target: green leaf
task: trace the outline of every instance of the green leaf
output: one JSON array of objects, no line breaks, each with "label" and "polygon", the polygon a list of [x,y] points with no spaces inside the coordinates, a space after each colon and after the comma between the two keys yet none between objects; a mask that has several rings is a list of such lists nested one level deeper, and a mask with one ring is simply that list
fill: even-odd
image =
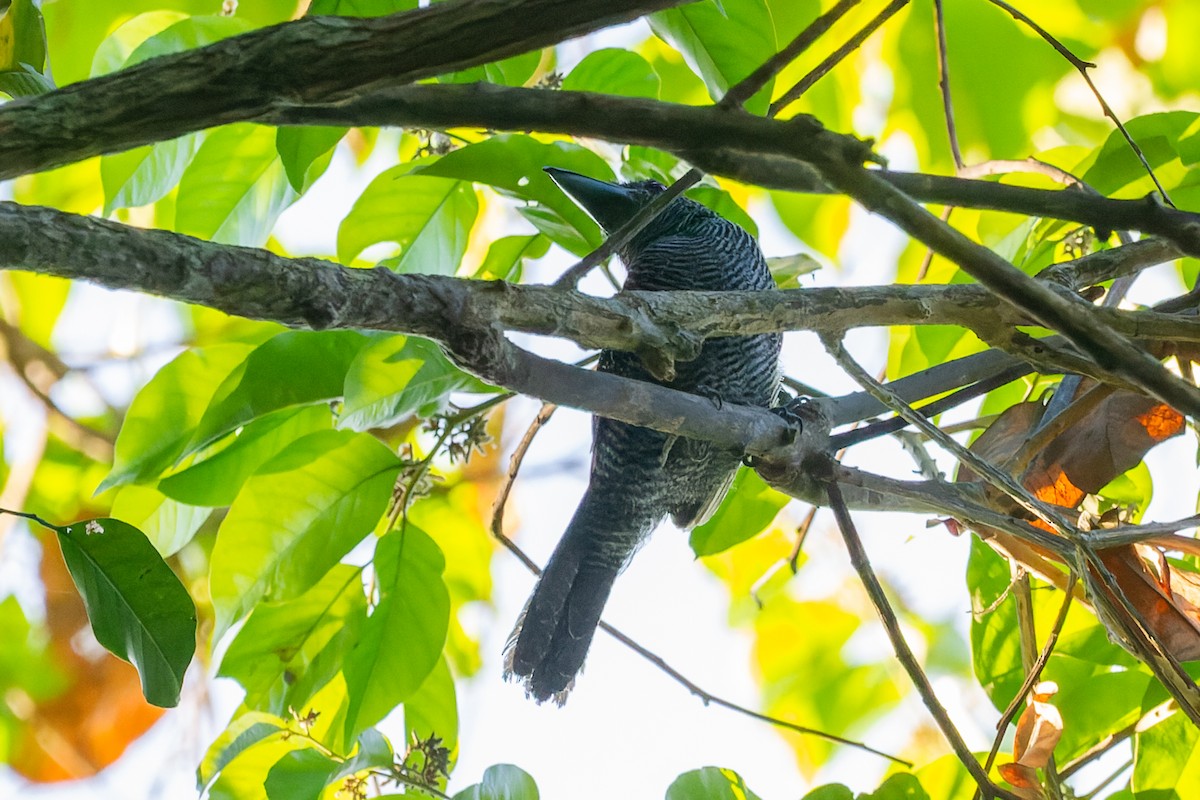
[{"label": "green leaf", "polygon": [[179,138],[114,154],[102,156],[100,162],[101,179],[105,198],[104,215],[111,214],[115,209],[142,206],[155,202],[168,193],[179,181],[198,148],[200,140],[200,134],[189,134]]},{"label": "green leaf", "polygon": [[313,0],[307,12],[308,16],[325,15],[331,15],[355,17],[367,17],[382,16],[419,7],[417,0]]},{"label": "green leaf", "polygon": [[666,792],[666,800],[759,800],[758,796],[749,789],[740,775],[731,770],[714,767],[706,767],[681,774],[671,785]]},{"label": "green leaf", "polygon": [[511,86],[523,86],[535,75],[542,59],[542,50],[533,50],[505,59],[465,69],[438,77],[439,82],[455,84],[486,82]]},{"label": "green leaf", "polygon": [[15,595],[10,594],[0,601],[0,642],[4,642],[4,647],[0,648],[0,687],[5,687],[5,691],[19,690],[37,702],[49,700],[69,688],[70,682],[48,646],[49,642],[44,630],[35,629],[30,623]]},{"label": "green leaf", "polygon": [[34,74],[42,74],[45,65],[46,49],[45,27],[40,8],[31,0],[11,0],[5,9],[0,10],[0,71],[23,72],[26,65]]},{"label": "green leaf", "polygon": [[898,773],[892,775],[874,792],[862,795],[860,800],[930,800],[930,796],[923,787],[919,779],[913,773]]},{"label": "green leaf", "polygon": [[711,518],[704,524],[692,530],[689,539],[689,544],[697,556],[712,555],[723,551],[758,534],[768,526],[782,508],[789,502],[790,498],[767,485],[755,471],[747,468],[740,468],[726,497]]},{"label": "green leaf", "polygon": [[239,753],[226,764],[210,785],[205,796],[208,800],[268,800],[265,785],[272,768],[291,753],[312,748],[311,744],[296,736],[271,736],[253,744]]},{"label": "green leaf", "polygon": [[429,536],[410,523],[405,529],[390,532],[377,543],[374,564],[380,599],[368,619],[359,642],[347,658],[344,672],[350,701],[346,716],[345,738],[349,739],[378,722],[420,688],[439,661],[446,638],[449,619],[449,596],[442,578],[445,562],[441,551]]},{"label": "green leaf", "polygon": [[111,510],[112,515],[142,530],[158,552],[165,558],[175,554],[189,542],[211,514],[211,508],[185,504],[169,497],[154,487],[133,484],[123,487],[114,498]]},{"label": "green leaf", "polygon": [[27,64],[22,64],[18,70],[0,71],[0,91],[13,98],[30,97],[49,93],[57,88],[49,78],[39,73]]},{"label": "green leaf", "polygon": [[226,766],[246,750],[273,736],[282,733],[288,728],[284,720],[276,716],[259,712],[246,712],[235,717],[226,728],[211,744],[197,769],[197,790],[203,792]]},{"label": "green leaf", "polygon": [[1011,580],[1008,564],[1001,556],[977,538],[973,536],[967,568],[967,586],[971,593],[972,603],[971,645],[974,670],[980,685],[999,709],[1004,709],[1017,693],[1025,677],[1022,661],[1014,600],[1009,596],[997,605],[998,599],[1008,594]]},{"label": "green leaf", "polygon": [[289,183],[275,144],[275,128],[240,123],[219,128],[209,133],[180,179],[176,205],[176,228],[178,232],[221,243],[257,247],[265,243],[279,216],[297,197]]},{"label": "green leaf", "polygon": [[268,707],[283,713],[287,707],[281,702],[268,702],[282,698],[295,683],[307,677],[308,668],[327,645],[336,639],[344,640],[343,631],[356,637],[366,616],[366,602],[360,568],[337,563],[308,591],[290,600],[260,603],[255,607],[221,659],[218,675],[236,679],[247,692],[243,703],[250,708]]},{"label": "green leaf", "polygon": [[127,67],[161,56],[198,48],[247,31],[254,27],[249,21],[239,16],[197,15],[186,17],[147,38],[134,48],[122,66]]},{"label": "green leaf", "polygon": [[542,234],[505,236],[494,240],[490,246],[483,262],[473,277],[480,279],[505,280],[513,282],[520,282],[522,268],[525,260],[542,258],[548,250],[551,241]]},{"label": "green leaf", "polygon": [[[240,17],[212,16],[183,16],[174,12],[164,11],[139,15],[123,25],[106,40],[93,59],[93,75],[104,74],[160,56],[197,48],[249,30],[252,26]],[[100,157],[101,175],[105,198],[104,214],[108,215],[118,208],[137,207],[155,202],[168,193],[180,180],[204,137],[200,134],[189,134],[179,138]]]},{"label": "green leaf", "polygon": [[339,227],[337,241],[338,260],[349,265],[366,247],[383,242],[395,242],[401,249],[399,256],[387,261],[386,266],[397,272],[454,275],[467,248],[468,237],[478,212],[478,203],[472,185],[467,182],[415,174],[411,164],[403,164],[382,173],[369,184]]},{"label": "green leaf", "polygon": [[842,784],[826,784],[826,785],[818,787],[804,796],[801,800],[855,800],[854,794],[849,788]]},{"label": "green leaf", "polygon": [[210,589],[216,616],[214,642],[262,600],[283,600],[299,596],[313,586],[374,527],[385,508],[400,466],[397,457],[371,436],[344,431],[322,431],[297,440],[261,467],[238,495],[220,529],[211,559]]},{"label": "green leaf", "polygon": [[454,795],[453,800],[539,800],[539,793],[533,778],[516,766],[505,764],[490,766],[485,772],[481,783],[472,786]]},{"label": "green leaf", "polygon": [[196,611],[186,590],[142,532],[118,519],[102,518],[56,528],[64,560],[83,599],[97,640],[115,655],[134,664],[141,679],[143,693],[148,702],[165,708],[177,705],[184,676],[195,649]]},{"label": "green leaf", "polygon": [[777,288],[783,289],[800,288],[799,277],[815,272],[821,268],[821,263],[807,253],[797,253],[792,255],[766,258],[767,264]]},{"label": "green leaf", "polygon": [[387,769],[394,763],[395,753],[390,743],[384,735],[373,727],[364,731],[358,738],[354,755],[344,761],[332,777],[331,782],[371,769]]},{"label": "green leaf", "polygon": [[341,331],[288,331],[278,334],[259,346],[223,380],[195,430],[188,451],[193,451],[253,420],[283,409],[331,401],[341,397],[348,368],[362,348],[379,336],[345,330]]},{"label": "green leaf", "polygon": [[327,784],[339,767],[340,763],[311,747],[289,751],[270,768],[263,786],[268,800],[317,800]]},{"label": "green leaf", "polygon": [[426,417],[444,408],[450,393],[459,390],[486,391],[491,389],[453,365],[434,342],[416,337],[392,336],[373,341],[361,350],[346,372],[345,383],[345,400],[338,424],[340,428],[359,430],[387,427],[415,412]]},{"label": "green leaf", "polygon": [[117,485],[154,479],[173,465],[182,455],[213,394],[223,381],[254,349],[253,344],[229,343],[185,351],[158,371],[135,397],[126,415],[116,442],[112,469],[96,491],[100,492]]},{"label": "green leaf", "polygon": [[1134,768],[1132,783],[1136,797],[1148,800],[1186,800],[1194,794],[1195,787],[1200,786],[1200,733],[1181,711],[1176,710],[1170,716],[1153,726],[1134,735]]},{"label": "green leaf", "polygon": [[312,126],[279,127],[276,138],[276,147],[290,184],[297,193],[302,194],[323,174],[329,164],[336,146],[349,129],[342,127]]},{"label": "green leaf", "polygon": [[[654,33],[678,49],[703,79],[713,100],[718,101],[733,86],[760,66],[777,48],[771,16],[764,0],[708,0],[677,9],[671,9],[650,15],[649,20]],[[768,106],[773,86],[773,80],[744,105],[751,113],[764,113]]]},{"label": "green leaf", "polygon": [[[90,76],[97,77],[114,72],[126,66],[132,53],[143,43],[183,20],[190,19],[186,14],[176,11],[160,10],[139,14],[123,22],[104,39],[95,50],[92,60]],[[145,54],[139,56],[139,60],[145,60]]]},{"label": "green leaf", "polygon": [[245,481],[266,461],[292,442],[313,432],[332,429],[332,415],[326,406],[318,404],[278,410],[253,420],[237,430],[226,446],[197,460],[190,466],[161,480],[158,485],[159,491],[178,502],[199,506],[219,507],[231,504]]},{"label": "green leaf", "polygon": [[640,55],[629,50],[618,48],[605,48],[588,54],[564,79],[562,87],[563,91],[585,91],[624,96],[657,99],[661,81],[648,62]]},{"label": "green leaf", "polygon": [[447,660],[443,657],[414,694],[404,701],[404,718],[407,740],[425,740],[433,736],[440,738],[444,746],[453,752],[457,744],[459,722],[454,677],[451,673]]},{"label": "green leaf", "polygon": [[525,135],[506,133],[454,151],[437,160],[416,166],[414,172],[423,175],[433,175],[488,184],[504,195],[539,205],[522,207],[518,209],[538,230],[574,253],[583,254],[598,246],[602,239],[599,228],[586,213],[559,189],[542,170],[546,166],[557,166],[604,180],[613,180],[613,174],[606,162],[596,154],[576,144],[565,142],[544,143]]}]

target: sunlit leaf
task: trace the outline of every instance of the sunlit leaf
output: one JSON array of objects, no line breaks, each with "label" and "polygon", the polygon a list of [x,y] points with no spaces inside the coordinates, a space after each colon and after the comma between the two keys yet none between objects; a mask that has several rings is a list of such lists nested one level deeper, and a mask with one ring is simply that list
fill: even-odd
[{"label": "sunlit leaf", "polygon": [[257,712],[246,712],[238,715],[212,743],[209,747],[197,770],[197,788],[202,790],[210,784],[226,765],[246,750],[271,737],[277,736],[288,728],[283,719],[273,715]]},{"label": "sunlit leaf", "polygon": [[[750,74],[777,50],[771,17],[764,0],[706,0],[704,2],[659,12],[650,16],[650,24],[656,34],[669,42],[682,52],[704,80],[712,100],[718,100],[739,81]],[[769,84],[745,104],[746,110],[761,114],[766,110],[773,84]]]},{"label": "sunlit leaf", "polygon": [[259,246],[264,244],[280,214],[294,201],[296,194],[289,183],[275,144],[275,129],[240,122],[209,132],[180,178],[176,209],[176,228],[179,232],[225,244]]},{"label": "sunlit leaf", "polygon": [[112,515],[142,530],[158,552],[165,558],[175,554],[189,542],[211,514],[212,508],[185,504],[165,495],[155,487],[134,484],[122,487],[113,500]]},{"label": "sunlit leaf", "polygon": [[618,95],[656,99],[659,91],[660,80],[646,60],[636,53],[621,48],[606,48],[589,53],[564,77],[562,89],[566,91],[587,91]]},{"label": "sunlit leaf", "polygon": [[409,740],[426,740],[433,736],[441,739],[443,745],[453,752],[457,746],[459,721],[454,680],[447,662],[442,658],[416,692],[404,701],[404,721]]},{"label": "sunlit leaf", "polygon": [[387,266],[398,272],[454,275],[466,250],[468,236],[479,209],[472,185],[464,181],[433,177],[414,171],[411,165],[404,164],[386,171],[376,178],[359,197],[339,228],[337,249],[339,261],[348,265],[368,246],[384,242],[392,242],[400,246],[400,255],[387,261]]},{"label": "sunlit leaf", "polygon": [[212,400],[195,429],[190,446],[194,450],[250,421],[283,409],[330,401],[342,395],[347,370],[362,348],[376,337],[353,331],[289,331],[277,335],[254,350],[225,378],[212,396]]},{"label": "sunlit leaf", "polygon": [[666,792],[666,800],[759,800],[758,796],[747,787],[741,776],[731,770],[714,767],[706,767],[684,773],[674,780]]},{"label": "sunlit leaf", "polygon": [[1176,710],[1160,722],[1134,734],[1134,766],[1132,784],[1140,797],[1168,800],[1185,800],[1192,787],[1200,786],[1200,731],[1188,721],[1184,713]]},{"label": "sunlit leaf", "polygon": [[332,414],[323,404],[287,408],[265,414],[240,428],[226,446],[211,455],[206,453],[188,467],[161,480],[156,488],[170,498],[192,505],[219,507],[231,504],[244,482],[262,464],[292,442],[310,433],[332,428]]},{"label": "sunlit leaf", "polygon": [[742,468],[738,472],[727,496],[712,517],[704,524],[692,530],[688,542],[697,556],[713,555],[729,548],[761,532],[790,500],[788,496],[768,486],[754,470]]},{"label": "sunlit leaf", "polygon": [[440,549],[423,531],[410,524],[403,530],[392,531],[378,542],[374,563],[380,597],[368,619],[359,642],[347,658],[345,673],[350,702],[346,718],[345,737],[349,739],[379,721],[420,688],[439,661],[446,635],[449,613],[449,597],[442,578],[445,562]]},{"label": "sunlit leaf", "polygon": [[222,657],[218,674],[236,679],[246,691],[245,704],[251,708],[264,708],[282,713],[287,712],[283,700],[294,684],[305,679],[312,683],[312,676],[306,674],[313,662],[331,642],[339,641],[344,652],[349,651],[366,617],[366,602],[360,568],[339,564],[330,569],[312,588],[293,599],[258,603]]},{"label": "sunlit leaf", "polygon": [[185,351],[164,367],[139,391],[127,413],[116,443],[112,470],[100,485],[98,491],[129,482],[141,482],[155,478],[174,464],[183,453],[212,396],[222,382],[254,350],[253,345],[236,342]]},{"label": "sunlit leaf", "polygon": [[526,135],[504,134],[454,151],[435,161],[415,168],[419,174],[448,177],[488,184],[507,196],[538,204],[518,209],[539,231],[575,253],[582,254],[601,243],[600,231],[595,222],[554,184],[542,170],[547,166],[556,166],[603,180],[612,180],[613,173],[604,160],[594,153],[574,143],[562,142],[544,143]]},{"label": "sunlit leaf", "polygon": [[501,280],[520,282],[523,263],[529,259],[537,259],[543,257],[549,249],[550,240],[542,234],[503,236],[492,242],[483,262],[474,277],[482,279]]},{"label": "sunlit leaf", "polygon": [[540,795],[533,778],[516,766],[505,764],[490,766],[485,772],[481,783],[472,786],[454,795],[453,800],[539,800]]},{"label": "sunlit leaf", "polygon": [[327,784],[339,767],[339,762],[334,760],[327,755],[313,748],[290,750],[271,766],[263,785],[268,800],[317,800]]},{"label": "sunlit leaf", "polygon": [[40,74],[45,64],[46,52],[46,39],[42,15],[39,7],[31,0],[10,0],[5,9],[0,9],[0,71],[21,71],[25,65],[35,74]]},{"label": "sunlit leaf", "polygon": [[356,17],[365,17],[380,16],[413,9],[418,6],[417,0],[313,0],[308,10],[308,15],[332,15]]},{"label": "sunlit leaf", "polygon": [[386,505],[400,464],[396,456],[371,436],[344,431],[325,431],[312,434],[291,444],[265,464],[246,482],[221,526],[211,558],[210,586],[216,618],[214,639],[218,641],[230,627],[261,601],[295,598],[313,586],[374,527]]},{"label": "sunlit leaf", "polygon": [[330,162],[334,149],[346,132],[347,128],[314,126],[279,127],[276,138],[276,147],[291,185],[296,192],[302,194],[323,174]]},{"label": "sunlit leaf", "polygon": [[345,402],[338,422],[339,427],[360,430],[387,427],[414,412],[427,416],[443,408],[451,392],[461,390],[479,391],[489,388],[451,363],[435,343],[416,337],[394,336],[375,340],[362,349],[347,370],[345,381]]}]

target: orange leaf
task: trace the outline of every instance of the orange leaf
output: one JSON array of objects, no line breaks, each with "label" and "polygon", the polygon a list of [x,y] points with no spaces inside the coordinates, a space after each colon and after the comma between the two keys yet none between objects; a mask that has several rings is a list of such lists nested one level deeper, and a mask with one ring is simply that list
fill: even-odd
[{"label": "orange leaf", "polygon": [[45,589],[46,617],[51,639],[49,644],[58,664],[69,679],[66,691],[54,698],[39,703],[28,697],[8,698],[24,724],[10,760],[11,768],[32,782],[52,782],[89,777],[115,761],[131,743],[145,733],[164,711],[147,703],[142,696],[139,679],[134,667],[103,650],[92,638],[86,612],[57,547],[52,544],[43,548],[41,575]]}]

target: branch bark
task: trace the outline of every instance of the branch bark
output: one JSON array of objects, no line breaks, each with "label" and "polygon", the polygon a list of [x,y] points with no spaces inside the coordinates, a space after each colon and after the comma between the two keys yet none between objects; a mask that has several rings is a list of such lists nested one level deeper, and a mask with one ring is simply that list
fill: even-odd
[{"label": "branch bark", "polygon": [[384,86],[395,86],[511,56],[684,3],[689,0],[608,0],[604,3],[581,3],[574,0],[460,0],[379,18],[308,17],[235,36],[207,46],[146,61],[125,70],[72,85],[46,95],[7,103],[0,112],[0,179],[59,166],[92,156],[174,138],[194,130],[260,117],[266,109],[313,102],[339,102]]}]

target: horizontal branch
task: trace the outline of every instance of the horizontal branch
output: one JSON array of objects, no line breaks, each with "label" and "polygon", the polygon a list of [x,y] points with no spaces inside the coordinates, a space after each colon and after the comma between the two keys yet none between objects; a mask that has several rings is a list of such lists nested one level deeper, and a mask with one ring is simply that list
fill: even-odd
[{"label": "horizontal branch", "polygon": [[688,0],[607,0],[603,3],[582,3],[575,0],[457,0],[390,16],[371,18],[313,16],[248,32],[207,46],[145,61],[129,68],[36,97],[13,101],[0,108],[0,180],[73,162],[99,154],[119,151],[227,123],[253,119],[270,107],[310,102],[336,102],[382,86],[397,86],[533,50],[682,3]]},{"label": "horizontal branch", "polygon": [[[713,106],[688,106],[637,98],[478,84],[455,86],[392,86],[329,104],[293,104],[270,109],[255,121],[276,125],[320,124],[447,128],[472,127],[500,130],[557,133],[656,147],[680,155],[705,171],[763,187],[809,193],[835,192],[810,163],[826,157],[862,162],[871,158],[857,139],[828,131],[806,115],[782,121]],[[880,170],[874,174],[921,202],[996,210],[1074,221],[1104,230],[1134,230],[1167,238],[1189,254],[1200,256],[1200,215],[1162,206],[1152,200],[1115,200],[1073,189],[1048,190],[1008,185],[988,181]]]}]

